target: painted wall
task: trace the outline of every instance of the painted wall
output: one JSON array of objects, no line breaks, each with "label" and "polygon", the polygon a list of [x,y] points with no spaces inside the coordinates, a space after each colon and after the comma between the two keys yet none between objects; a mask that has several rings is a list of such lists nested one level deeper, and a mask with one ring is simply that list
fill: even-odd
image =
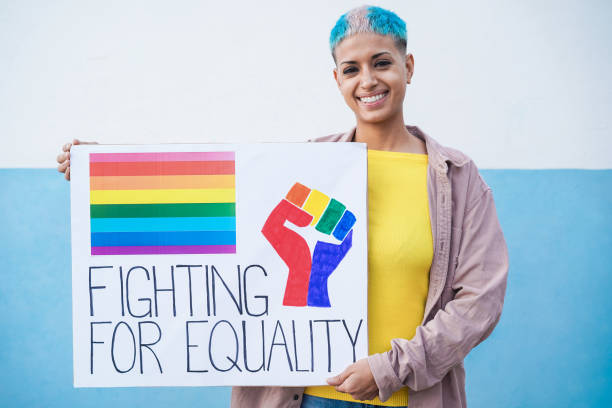
[{"label": "painted wall", "polygon": [[[505,307],[501,321],[492,336],[469,354],[466,360],[468,402],[471,407],[602,407],[612,405],[612,360],[609,353],[612,339],[610,281],[612,242],[612,170],[483,170],[483,176],[493,190],[500,219],[509,247],[511,265]],[[0,327],[0,406],[67,406],[100,407],[112,404],[163,407],[175,401],[184,406],[224,407],[229,403],[229,388],[76,389],[72,387],[72,353],[69,218],[69,186],[54,170],[34,169],[0,170],[0,211],[3,227],[0,233],[0,258],[2,266],[0,290]]]},{"label": "painted wall", "polygon": [[[353,115],[344,104],[332,76],[333,63],[328,48],[328,34],[339,15],[350,8],[362,4],[363,0],[321,1],[182,1],[173,5],[163,1],[29,1],[6,0],[0,3],[0,148],[11,153],[0,155],[0,167],[52,167],[56,149],[72,137],[108,143],[128,143],[303,140],[353,127]],[[611,168],[612,91],[608,73],[612,71],[612,3],[606,0],[572,1],[557,0],[496,2],[442,0],[433,2],[392,0],[376,2],[399,13],[408,23],[409,49],[415,56],[415,75],[406,95],[406,122],[421,126],[444,143],[466,151],[483,168]]]},{"label": "painted wall", "polygon": [[[354,121],[333,83],[326,38],[338,15],[362,1],[308,2],[186,2],[134,1],[76,2],[58,1],[0,2],[0,182],[0,406],[167,406],[172,403],[187,406],[226,407],[229,400],[229,388],[73,389],[72,384],[72,351],[69,220],[69,186],[52,167],[60,145],[74,137],[109,143],[244,141],[297,141],[350,128]],[[468,403],[472,407],[587,407],[612,405],[612,359],[608,356],[612,338],[610,284],[612,241],[612,128],[611,33],[612,4],[605,1],[571,2],[548,1],[482,2],[431,2],[378,1],[408,20],[410,50],[415,54],[416,72],[405,101],[406,122],[418,125],[442,142],[462,150],[474,158],[494,193],[510,253],[511,266],[504,314],[493,335],[466,358]]]}]

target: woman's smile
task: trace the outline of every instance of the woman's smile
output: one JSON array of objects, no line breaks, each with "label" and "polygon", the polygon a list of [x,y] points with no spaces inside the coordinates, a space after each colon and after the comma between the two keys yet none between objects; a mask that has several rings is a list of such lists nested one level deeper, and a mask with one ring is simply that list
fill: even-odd
[{"label": "woman's smile", "polygon": [[365,95],[359,96],[357,98],[361,105],[368,109],[374,108],[379,106],[383,104],[387,99],[389,91],[380,91],[382,92],[373,93],[369,95]]}]

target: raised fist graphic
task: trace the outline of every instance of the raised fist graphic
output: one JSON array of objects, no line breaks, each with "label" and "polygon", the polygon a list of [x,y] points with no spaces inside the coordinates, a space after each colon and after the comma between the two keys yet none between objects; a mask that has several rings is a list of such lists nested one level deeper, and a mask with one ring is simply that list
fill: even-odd
[{"label": "raised fist graphic", "polygon": [[[356,221],[354,214],[338,201],[316,190],[311,189],[299,183],[295,183],[284,199],[281,200],[268,217],[262,229],[263,234],[289,269],[283,302],[284,306],[305,306],[330,307],[328,291],[328,278],[338,266],[352,245],[352,229]],[[322,234],[335,237],[339,244],[318,240],[315,245],[312,257],[307,242],[300,234],[285,226],[286,220],[299,228],[312,226]]]}]

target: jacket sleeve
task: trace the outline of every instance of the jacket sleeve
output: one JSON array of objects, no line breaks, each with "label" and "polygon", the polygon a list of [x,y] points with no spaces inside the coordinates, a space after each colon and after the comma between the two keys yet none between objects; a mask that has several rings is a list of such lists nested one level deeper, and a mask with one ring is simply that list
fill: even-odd
[{"label": "jacket sleeve", "polygon": [[394,392],[404,386],[417,391],[428,388],[441,381],[450,369],[463,361],[468,352],[490,334],[500,318],[505,293],[508,267],[508,255],[506,245],[498,219],[491,190],[487,187],[471,207],[467,208],[462,226],[463,232],[452,288],[455,292],[455,297],[428,322],[418,327],[415,335],[411,340],[401,339],[392,339],[390,351],[369,356],[368,361],[379,390],[379,398],[384,402]]}]

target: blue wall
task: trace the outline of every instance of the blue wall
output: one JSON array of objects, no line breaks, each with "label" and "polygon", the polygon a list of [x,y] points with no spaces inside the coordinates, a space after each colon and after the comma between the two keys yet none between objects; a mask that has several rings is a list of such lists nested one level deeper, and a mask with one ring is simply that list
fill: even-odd
[{"label": "blue wall", "polygon": [[[499,214],[509,247],[511,264],[505,310],[499,325],[490,338],[474,350],[466,359],[468,404],[472,407],[574,407],[612,406],[612,360],[610,353],[612,338],[610,280],[612,269],[612,171],[555,170],[535,171],[507,170],[484,170],[482,174],[494,191]],[[72,387],[71,281],[70,273],[69,186],[55,170],[0,169],[0,260],[2,281],[0,288],[0,406],[64,406],[99,407],[132,403],[138,406],[163,407],[173,404],[184,406],[225,407],[229,402],[229,388],[166,388],[76,389]]]}]

